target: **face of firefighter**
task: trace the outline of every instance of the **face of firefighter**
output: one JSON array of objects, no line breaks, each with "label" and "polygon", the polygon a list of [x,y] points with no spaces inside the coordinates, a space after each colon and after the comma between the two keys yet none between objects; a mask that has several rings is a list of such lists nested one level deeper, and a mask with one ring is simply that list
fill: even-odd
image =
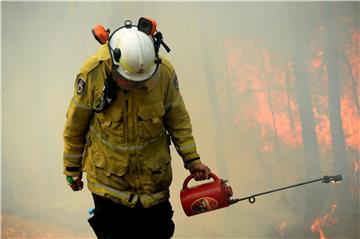
[{"label": "face of firefighter", "polygon": [[145,83],[147,80],[139,82],[128,80],[122,76],[115,70],[113,70],[112,73],[113,80],[114,80],[118,87],[119,87],[126,90],[132,90],[137,89],[143,87]]}]

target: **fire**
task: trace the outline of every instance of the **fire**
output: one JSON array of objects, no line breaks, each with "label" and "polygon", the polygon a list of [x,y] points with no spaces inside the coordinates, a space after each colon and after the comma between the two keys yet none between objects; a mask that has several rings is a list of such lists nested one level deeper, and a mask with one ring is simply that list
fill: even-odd
[{"label": "fire", "polygon": [[360,160],[358,159],[354,159],[353,164],[354,164],[353,169],[353,178],[354,184],[352,188],[351,186],[351,191],[355,200],[359,201],[360,199],[360,193],[359,176],[360,178],[359,169],[359,164]]},{"label": "fire", "polygon": [[[263,152],[271,152],[275,150],[277,145],[271,143],[275,138],[282,144],[295,149],[301,147],[302,143],[301,124],[295,86],[296,78],[293,62],[286,60],[280,55],[262,46],[260,41],[244,42],[239,39],[227,39],[224,45],[226,50],[227,64],[227,75],[232,89],[229,96],[233,110],[234,123],[244,129],[255,129],[257,135],[261,140],[261,147]],[[360,119],[358,109],[360,102],[360,61],[359,57],[360,39],[360,33],[353,29],[352,37],[344,47],[345,58],[339,58],[340,84],[341,97],[340,101],[342,125],[347,148],[360,152],[360,129],[359,125]],[[329,113],[329,107],[337,107],[329,105],[329,80],[323,45],[321,38],[324,33],[324,26],[320,25],[316,34],[312,40],[310,46],[312,53],[312,59],[309,59],[308,65],[309,81],[317,141],[322,154],[326,155],[332,151],[331,124]]]},{"label": "fire", "polygon": [[345,137],[347,146],[356,150],[356,151],[360,151],[360,126],[359,128],[360,117],[355,107],[354,102],[350,100],[348,95],[344,95],[341,99],[341,111],[343,127]]},{"label": "fire", "polygon": [[314,117],[317,122],[315,126],[315,131],[317,136],[317,140],[320,146],[322,153],[329,151],[332,142],[330,130],[330,123],[328,115],[323,113],[319,113],[319,109],[315,107],[313,107],[313,113]]},{"label": "fire", "polygon": [[230,49],[227,53],[227,66],[228,76],[232,79],[231,83],[236,90],[236,94],[243,96],[241,101],[235,102],[235,113],[233,122],[241,127],[256,128],[258,136],[262,139],[262,144],[261,148],[263,152],[271,152],[276,148],[273,143],[274,137],[278,138],[280,142],[293,148],[299,148],[302,142],[301,129],[301,124],[296,97],[292,92],[294,88],[295,80],[293,72],[293,67],[291,62],[282,61],[281,57],[264,48],[253,45],[255,43],[243,44],[238,45],[237,41],[229,40],[225,42],[225,48]]},{"label": "fire", "polygon": [[312,67],[315,68],[320,68],[322,64],[322,60],[318,58],[319,59],[314,59],[311,64]]},{"label": "fire", "polygon": [[360,89],[359,85],[360,81],[360,58],[359,54],[360,46],[360,32],[355,31],[353,30],[351,42],[344,47],[345,54],[347,58],[344,64],[343,68],[347,69],[348,76],[351,80],[344,85],[344,89],[341,96],[341,112],[343,127],[344,132],[347,146],[360,152],[360,114],[359,110],[356,105],[356,102],[360,103]]},{"label": "fire", "polygon": [[310,64],[311,67],[310,70],[321,68],[323,65],[323,51],[321,50],[317,50],[315,53],[315,57]]},{"label": "fire", "polygon": [[327,238],[325,234],[325,228],[330,226],[336,223],[338,221],[332,216],[335,211],[337,206],[336,204],[332,204],[330,207],[330,213],[325,214],[324,216],[320,216],[314,219],[314,220],[310,228],[313,233],[319,232],[319,238],[321,239],[325,239]]}]

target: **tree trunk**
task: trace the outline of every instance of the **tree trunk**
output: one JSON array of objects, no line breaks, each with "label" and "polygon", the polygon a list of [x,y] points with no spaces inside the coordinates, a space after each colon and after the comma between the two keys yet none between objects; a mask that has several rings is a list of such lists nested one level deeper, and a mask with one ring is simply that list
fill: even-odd
[{"label": "tree trunk", "polygon": [[[299,106],[299,110],[302,129],[302,134],[305,162],[305,166],[306,178],[311,179],[320,175],[320,170],[319,153],[315,130],[315,123],[312,111],[312,106],[309,82],[309,75],[307,71],[308,51],[308,44],[310,33],[311,23],[307,20],[311,18],[308,16],[304,18],[305,15],[308,15],[302,7],[302,5],[293,4],[289,5],[290,26],[296,26],[297,22],[307,21],[303,24],[304,28],[288,29],[293,33],[291,34],[290,47],[293,61],[295,77],[295,86],[297,97],[297,102]],[[307,187],[306,195],[305,228],[311,225],[313,219],[319,216],[323,208],[322,197],[318,192],[318,187]]]},{"label": "tree trunk", "polygon": [[[329,97],[329,115],[332,143],[332,147],[334,166],[334,170],[338,173],[342,174],[343,178],[343,183],[336,189],[336,202],[338,205],[338,214],[343,219],[350,216],[355,218],[358,217],[358,206],[355,200],[352,199],[352,194],[350,193],[352,176],[350,173],[350,168],[348,164],[347,153],[341,115],[341,107],[340,103],[341,99],[341,88],[339,62],[339,54],[338,50],[339,46],[337,34],[339,34],[338,29],[341,29],[345,26],[340,26],[339,21],[339,17],[337,17],[333,4],[331,2],[327,8],[328,17],[325,17],[325,53],[324,57],[327,68],[329,83],[328,93]],[[346,221],[342,224],[341,233],[342,236],[351,236],[354,231],[354,221]]]}]

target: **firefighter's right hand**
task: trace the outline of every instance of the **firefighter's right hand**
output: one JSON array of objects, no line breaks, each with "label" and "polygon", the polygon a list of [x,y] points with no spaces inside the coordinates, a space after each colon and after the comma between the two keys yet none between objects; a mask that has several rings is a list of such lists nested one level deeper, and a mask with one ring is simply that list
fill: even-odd
[{"label": "firefighter's right hand", "polygon": [[82,175],[78,175],[80,176],[66,176],[66,180],[68,184],[74,192],[75,191],[79,191],[83,189],[83,186]]}]

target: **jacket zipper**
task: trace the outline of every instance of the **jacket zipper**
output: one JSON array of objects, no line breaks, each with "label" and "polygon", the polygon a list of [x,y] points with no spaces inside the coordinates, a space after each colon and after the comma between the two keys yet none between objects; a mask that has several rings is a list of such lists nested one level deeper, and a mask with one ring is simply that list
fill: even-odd
[{"label": "jacket zipper", "polygon": [[[129,143],[128,132],[128,107],[129,95],[129,91],[125,90],[124,89],[125,102],[124,106],[125,110],[124,111],[124,128],[125,140],[127,147]],[[139,173],[134,173],[135,178],[136,176],[135,185],[136,191],[138,191],[142,186],[141,177]],[[134,163],[137,170],[135,171],[141,172],[139,163],[137,155],[137,151],[135,148],[135,159]],[[140,200],[139,198],[138,200]]]}]

